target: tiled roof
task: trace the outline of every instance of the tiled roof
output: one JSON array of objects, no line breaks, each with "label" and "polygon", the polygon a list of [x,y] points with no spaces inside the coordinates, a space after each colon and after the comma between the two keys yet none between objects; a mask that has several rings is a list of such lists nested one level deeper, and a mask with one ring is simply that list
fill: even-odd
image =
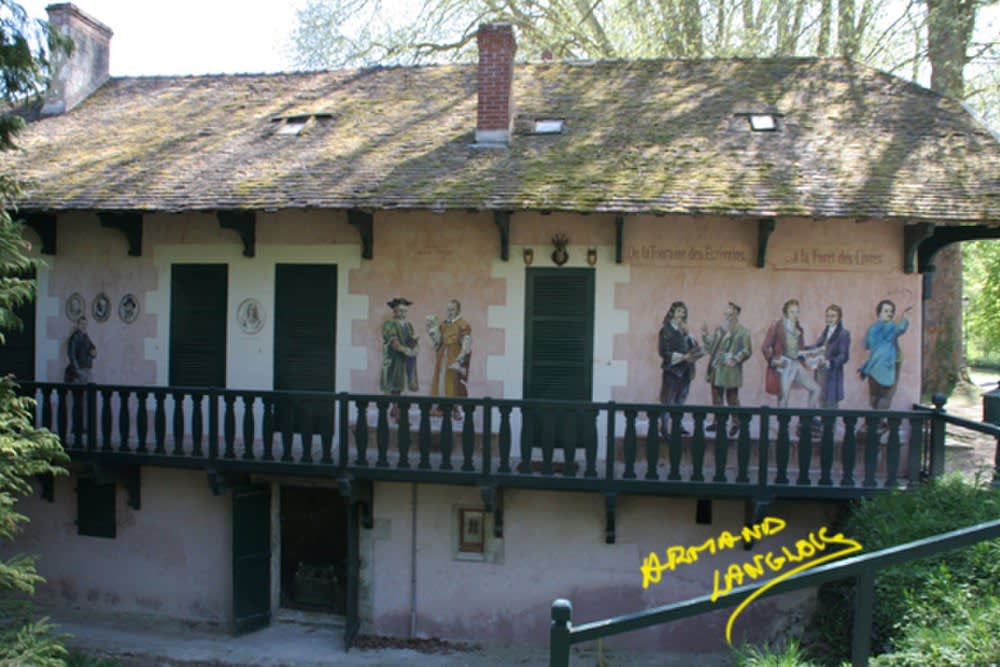
[{"label": "tiled roof", "polygon": [[[892,217],[938,221],[1000,221],[1000,143],[957,102],[875,70],[833,58],[517,64],[514,71],[515,133],[507,149],[475,147],[476,65],[454,65],[306,73],[112,79],[73,112],[31,123],[19,137],[23,152],[3,159],[29,182],[20,207],[43,210],[189,210],[319,208],[531,209],[638,213]],[[750,132],[745,113],[780,113],[778,132]],[[281,119],[306,114],[330,114],[312,118],[299,136],[278,134]],[[562,134],[533,136],[528,129],[536,118],[563,118]]]}]

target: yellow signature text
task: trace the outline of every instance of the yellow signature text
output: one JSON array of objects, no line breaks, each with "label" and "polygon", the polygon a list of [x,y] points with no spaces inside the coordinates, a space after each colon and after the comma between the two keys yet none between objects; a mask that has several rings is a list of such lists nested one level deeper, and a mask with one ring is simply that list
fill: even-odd
[{"label": "yellow signature text", "polygon": [[716,537],[711,537],[700,545],[685,546],[671,546],[665,551],[666,562],[662,562],[657,553],[651,552],[644,560],[640,570],[643,577],[643,589],[648,588],[650,584],[660,584],[663,571],[674,572],[678,565],[696,563],[702,553],[708,552],[709,556],[726,549],[731,549],[740,544],[758,541],[764,537],[776,534],[785,528],[787,522],[777,517],[765,517],[761,522],[748,527],[744,527],[738,535],[724,530]]}]

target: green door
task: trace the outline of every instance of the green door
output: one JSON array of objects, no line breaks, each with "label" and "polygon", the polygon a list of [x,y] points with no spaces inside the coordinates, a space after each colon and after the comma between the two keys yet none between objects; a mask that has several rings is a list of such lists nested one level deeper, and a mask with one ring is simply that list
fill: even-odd
[{"label": "green door", "polygon": [[[36,312],[34,299],[13,309],[14,314],[22,321],[22,328],[7,328],[2,331],[5,341],[0,347],[0,375],[14,374],[16,379],[24,381],[33,381],[35,377],[35,320]],[[34,270],[23,277],[34,278]],[[62,362],[66,362],[65,357]]]},{"label": "green door", "polygon": [[526,293],[524,381],[523,394],[525,398],[572,400],[591,400],[594,323],[594,271],[590,269],[539,269],[527,270]]},{"label": "green door", "polygon": [[236,634],[247,633],[267,626],[270,622],[270,488],[265,486],[239,487],[233,490],[233,589],[234,629]]},{"label": "green door", "polygon": [[169,385],[174,386],[207,387],[226,387],[227,268],[226,264],[174,264],[171,273],[170,339],[169,346]]}]

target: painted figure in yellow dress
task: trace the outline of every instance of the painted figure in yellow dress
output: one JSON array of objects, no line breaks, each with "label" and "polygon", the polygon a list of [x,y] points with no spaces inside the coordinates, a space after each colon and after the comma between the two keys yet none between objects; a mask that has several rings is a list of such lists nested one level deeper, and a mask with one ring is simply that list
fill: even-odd
[{"label": "painted figure in yellow dress", "polygon": [[[436,357],[431,390],[432,395],[442,395],[448,397],[464,397],[468,395],[467,386],[472,343],[471,326],[461,316],[461,303],[454,299],[447,304],[445,321],[441,322],[434,316],[427,316],[427,330],[434,344]],[[461,418],[461,410],[456,406],[453,417],[457,419]]]}]

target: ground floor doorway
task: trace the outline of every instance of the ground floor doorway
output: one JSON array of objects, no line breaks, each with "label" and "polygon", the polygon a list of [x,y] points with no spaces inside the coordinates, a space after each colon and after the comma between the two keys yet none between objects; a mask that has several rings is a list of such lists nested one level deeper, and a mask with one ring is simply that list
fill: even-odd
[{"label": "ground floor doorway", "polygon": [[281,552],[280,557],[280,604],[281,608],[345,615],[347,611],[348,587],[348,503],[336,488],[281,486],[280,499]]}]

